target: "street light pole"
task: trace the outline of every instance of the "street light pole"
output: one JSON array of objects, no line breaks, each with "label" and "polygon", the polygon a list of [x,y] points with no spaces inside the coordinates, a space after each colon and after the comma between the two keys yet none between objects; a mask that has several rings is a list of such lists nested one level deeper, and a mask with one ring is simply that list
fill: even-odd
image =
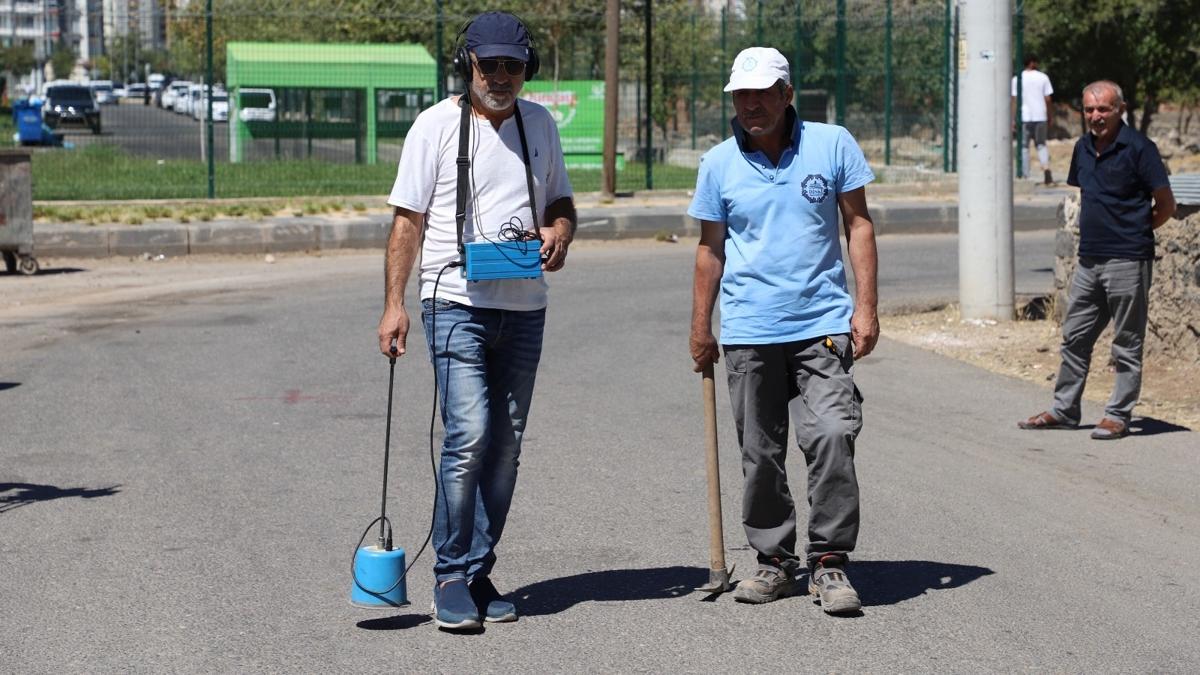
[{"label": "street light pole", "polygon": [[964,59],[959,84],[959,119],[963,142],[959,146],[959,286],[961,313],[964,319],[1012,320],[1014,316],[1014,274],[1012,220],[1011,126],[1009,101],[1012,70],[1011,47],[1011,0],[961,0],[962,23],[961,52]]}]

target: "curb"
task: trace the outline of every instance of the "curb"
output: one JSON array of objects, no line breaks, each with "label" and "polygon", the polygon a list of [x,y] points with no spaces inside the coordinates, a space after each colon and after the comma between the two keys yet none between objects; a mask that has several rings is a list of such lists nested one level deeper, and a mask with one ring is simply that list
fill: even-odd
[{"label": "curb", "polygon": [[[131,257],[145,254],[174,257],[198,254],[256,254],[351,249],[384,249],[391,226],[385,215],[376,214],[347,221],[319,217],[273,218],[260,221],[222,220],[203,223],[156,223],[145,225],[120,225],[36,224],[34,228],[34,250],[37,255],[48,257]],[[686,214],[686,203],[682,200],[669,204],[580,207],[577,239],[627,239],[671,235],[691,237],[700,236],[699,223]],[[877,234],[955,233],[958,228],[958,206],[947,201],[879,200],[870,205]],[[1013,230],[1018,231],[1056,229],[1061,198],[1045,197],[1020,200],[1013,207]]]}]

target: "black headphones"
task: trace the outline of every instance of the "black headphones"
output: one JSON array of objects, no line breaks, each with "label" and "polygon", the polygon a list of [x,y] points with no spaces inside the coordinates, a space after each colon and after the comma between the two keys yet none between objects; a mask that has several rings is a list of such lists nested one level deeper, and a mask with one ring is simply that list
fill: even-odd
[{"label": "black headphones", "polygon": [[[463,81],[466,87],[472,80],[472,66],[469,53],[465,46],[464,35],[477,16],[467,21],[460,30],[455,39],[456,46],[453,53],[452,66],[455,71]],[[515,15],[506,12],[521,24],[529,38],[528,52],[529,56],[525,66],[524,80],[529,81],[538,73],[540,66],[540,61],[533,43],[533,36],[523,21]]]}]

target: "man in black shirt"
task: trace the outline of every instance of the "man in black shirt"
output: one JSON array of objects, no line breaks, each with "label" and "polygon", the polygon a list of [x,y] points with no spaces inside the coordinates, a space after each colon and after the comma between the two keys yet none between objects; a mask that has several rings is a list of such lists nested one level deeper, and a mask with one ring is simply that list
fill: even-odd
[{"label": "man in black shirt", "polygon": [[1122,122],[1125,105],[1121,88],[1112,81],[1096,81],[1083,89],[1083,107],[1089,131],[1075,144],[1067,184],[1081,188],[1079,259],[1071,287],[1061,349],[1062,362],[1056,382],[1053,408],[1018,423],[1022,429],[1073,429],[1080,423],[1080,405],[1095,341],[1111,319],[1114,324],[1112,355],[1117,367],[1114,391],[1090,437],[1101,440],[1120,439],[1128,434],[1131,414],[1140,392],[1143,346],[1148,314],[1148,297],[1154,253],[1154,231],[1173,215],[1176,205],[1163,162],[1155,143]]}]

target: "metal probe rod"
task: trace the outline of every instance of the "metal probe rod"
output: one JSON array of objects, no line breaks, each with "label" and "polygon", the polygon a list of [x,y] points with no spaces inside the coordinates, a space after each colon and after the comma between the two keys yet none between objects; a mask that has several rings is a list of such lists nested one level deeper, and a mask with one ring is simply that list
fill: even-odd
[{"label": "metal probe rod", "polygon": [[[385,448],[381,505],[380,528],[378,545],[381,550],[391,550],[385,537],[386,515],[386,502],[390,448],[390,428],[391,424],[394,376],[396,357],[392,355],[389,359],[390,364],[385,436]],[[396,348],[393,347],[393,354]]]}]

